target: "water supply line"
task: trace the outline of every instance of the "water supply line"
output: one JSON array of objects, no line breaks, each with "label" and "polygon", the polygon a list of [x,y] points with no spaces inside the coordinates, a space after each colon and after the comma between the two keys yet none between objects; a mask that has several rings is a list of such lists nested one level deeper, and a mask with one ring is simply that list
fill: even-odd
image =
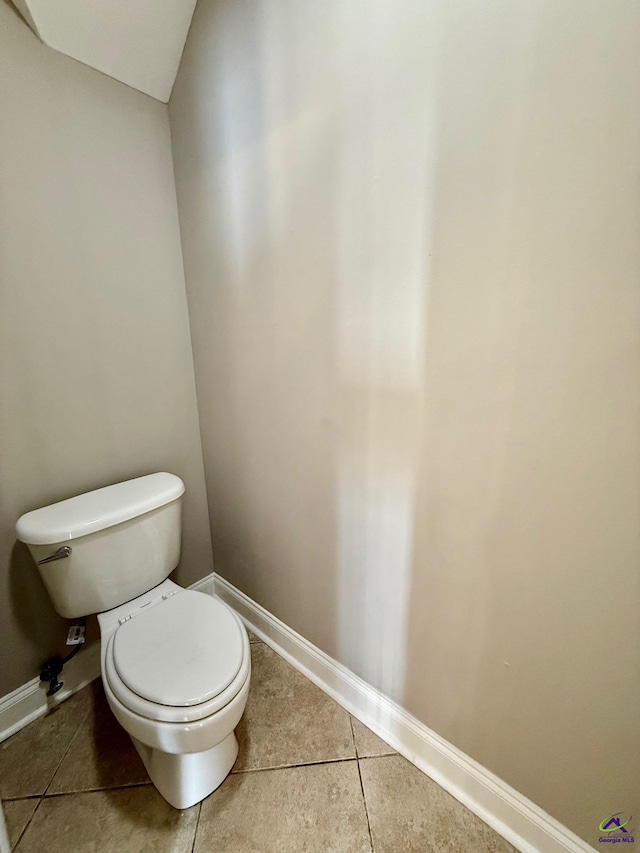
[{"label": "water supply line", "polygon": [[[58,677],[61,673],[65,664],[73,658],[81,649],[83,643],[77,643],[69,654],[63,658],[58,656],[54,656],[45,662],[40,673],[40,681],[45,682],[49,681],[49,688],[46,694],[48,697],[52,696],[60,690],[63,686],[63,682],[59,681]],[[83,628],[86,624],[86,620],[83,616],[79,621]]]}]

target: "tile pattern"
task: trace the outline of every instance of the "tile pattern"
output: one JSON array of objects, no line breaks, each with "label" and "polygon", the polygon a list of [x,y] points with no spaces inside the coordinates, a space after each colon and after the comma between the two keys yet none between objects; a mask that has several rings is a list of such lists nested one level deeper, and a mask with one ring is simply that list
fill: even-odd
[{"label": "tile pattern", "polygon": [[394,754],[396,752],[390,746],[354,717],[351,717],[351,721],[356,751],[358,758],[378,756]]},{"label": "tile pattern", "polygon": [[44,797],[16,849],[17,853],[35,853],[40,850],[49,853],[63,853],[94,850],[106,853],[139,852],[168,853],[191,850],[200,806],[182,811],[173,808],[150,786],[134,788],[123,788],[62,796]]},{"label": "tile pattern", "polygon": [[365,759],[359,763],[375,853],[396,853],[399,849],[405,853],[466,853],[471,850],[486,853],[510,853],[514,848],[427,776],[399,755]]},{"label": "tile pattern", "polygon": [[356,760],[351,760],[259,772],[234,774],[203,803],[195,846],[195,853],[211,851],[278,851],[282,853],[300,853],[305,850],[341,853],[370,853],[369,833]]},{"label": "tile pattern", "polygon": [[11,801],[7,801],[2,804],[10,842],[12,849],[14,848],[27,825],[31,819],[36,808],[40,802],[39,798],[31,798]]},{"label": "tile pattern", "polygon": [[99,681],[0,745],[0,788],[12,845],[18,853],[70,851],[200,853],[214,850],[218,853],[385,853],[391,851],[430,853],[510,853],[514,849],[481,821],[302,676],[256,637],[252,637],[252,686],[246,713],[237,731],[241,749],[229,779],[202,803],[181,812],[170,807],[151,785],[135,750],[110,713]]},{"label": "tile pattern", "polygon": [[80,727],[88,715],[93,695],[91,690],[85,689],[76,694],[56,708],[46,716],[26,727],[0,745],[0,798],[4,799],[40,795],[44,793]]},{"label": "tile pattern", "polygon": [[47,790],[47,794],[86,791],[140,784],[150,781],[145,768],[127,733],[121,727],[108,707],[100,680],[91,684],[92,702],[89,712],[56,772]]},{"label": "tile pattern", "polygon": [[297,765],[340,759],[355,758],[355,750],[348,713],[263,643],[252,644],[252,671],[250,693],[245,712],[236,732],[241,749],[233,772]]}]

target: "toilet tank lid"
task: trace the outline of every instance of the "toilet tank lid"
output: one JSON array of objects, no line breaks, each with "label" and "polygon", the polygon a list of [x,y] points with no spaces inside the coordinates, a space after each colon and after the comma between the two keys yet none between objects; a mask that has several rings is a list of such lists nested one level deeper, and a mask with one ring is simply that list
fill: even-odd
[{"label": "toilet tank lid", "polygon": [[179,498],[185,491],[184,483],[178,476],[163,472],[140,477],[86,493],[21,515],[16,525],[16,537],[25,544],[46,545],[74,539],[91,534],[129,520],[165,505]]}]

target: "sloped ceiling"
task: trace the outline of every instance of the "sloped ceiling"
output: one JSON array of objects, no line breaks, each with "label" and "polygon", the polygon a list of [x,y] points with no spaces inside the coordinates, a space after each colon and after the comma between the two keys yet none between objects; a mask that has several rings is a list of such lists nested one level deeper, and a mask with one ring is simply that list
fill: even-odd
[{"label": "sloped ceiling", "polygon": [[14,4],[31,27],[45,44],[161,101],[167,102],[170,96],[194,9],[196,0],[54,0],[13,0]]}]

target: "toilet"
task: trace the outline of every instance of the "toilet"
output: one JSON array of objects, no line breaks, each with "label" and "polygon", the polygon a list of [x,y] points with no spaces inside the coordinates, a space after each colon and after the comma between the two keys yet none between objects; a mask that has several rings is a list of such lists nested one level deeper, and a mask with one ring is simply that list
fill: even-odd
[{"label": "toilet", "polygon": [[182,588],[167,578],[180,559],[182,501],[185,488],[182,479],[169,473],[156,473],[103,488],[24,514],[16,524],[17,538],[28,546],[58,614],[70,619],[97,613],[101,637],[101,673],[107,700],[117,719],[130,736],[156,788],[169,803],[180,810],[201,801],[224,781],[235,761],[239,747],[234,731],[246,707],[251,673],[249,641],[245,627],[237,615],[215,596]]}]

